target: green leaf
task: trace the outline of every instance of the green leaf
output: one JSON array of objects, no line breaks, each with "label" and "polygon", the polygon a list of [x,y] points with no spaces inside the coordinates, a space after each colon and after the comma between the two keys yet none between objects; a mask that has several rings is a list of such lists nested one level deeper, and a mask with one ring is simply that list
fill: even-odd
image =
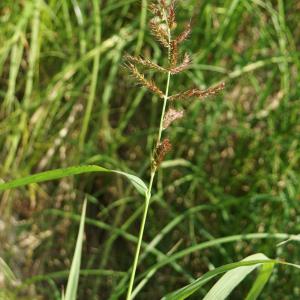
[{"label": "green leaf", "polygon": [[196,292],[198,290],[205,284],[209,281],[216,276],[234,269],[241,267],[246,267],[257,266],[265,263],[269,263],[273,262],[275,263],[278,261],[266,259],[257,259],[259,260],[243,261],[242,261],[225,265],[217,268],[206,273],[202,276],[190,284],[178,290],[167,295],[162,299],[165,300],[180,300],[185,299],[189,296]]},{"label": "green leaf", "polygon": [[13,272],[3,259],[0,256],[0,273],[2,273],[4,277],[9,283],[13,283],[17,281],[16,277]]},{"label": "green leaf", "polygon": [[112,172],[125,176],[133,185],[137,190],[139,192],[143,195],[147,192],[147,187],[143,181],[138,177],[134,175],[129,174],[121,171],[113,170],[112,171]]},{"label": "green leaf", "polygon": [[82,210],[80,225],[77,240],[74,254],[68,280],[66,291],[64,299],[67,300],[76,300],[76,297],[78,285],[80,269],[81,259],[82,247],[84,231],[84,227],[86,211],[86,203],[87,203],[86,199],[85,199]]},{"label": "green leaf", "polygon": [[255,281],[245,300],[256,300],[262,291],[264,287],[268,281],[273,271],[274,267],[274,263],[267,263],[262,266],[258,276]]},{"label": "green leaf", "polygon": [[145,195],[147,188],[144,182],[138,177],[134,175],[124,172],[116,170],[111,170],[95,165],[85,165],[81,166],[77,166],[47,171],[32,175],[13,180],[5,183],[0,184],[0,191],[2,191],[27,185],[30,184],[42,182],[57,179],[64,178],[64,177],[76,175],[93,172],[103,172],[120,174],[126,177],[141,194]]},{"label": "green leaf", "polygon": [[[229,271],[219,279],[206,295],[203,300],[222,300],[226,299],[237,285],[239,285],[242,280],[250,273],[258,267],[261,266],[261,263],[255,265],[239,267]],[[270,259],[263,254],[260,253],[249,256],[241,261],[262,260],[266,260]]]}]

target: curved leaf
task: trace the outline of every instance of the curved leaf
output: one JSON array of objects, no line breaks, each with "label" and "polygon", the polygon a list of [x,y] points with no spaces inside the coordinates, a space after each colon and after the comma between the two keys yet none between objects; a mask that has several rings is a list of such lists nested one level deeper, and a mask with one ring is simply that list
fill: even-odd
[{"label": "curved leaf", "polygon": [[209,271],[199,278],[193,282],[182,288],[176,291],[165,296],[162,300],[180,300],[185,299],[189,296],[196,292],[198,290],[206,283],[216,276],[240,267],[248,267],[256,265],[260,265],[264,263],[269,263],[273,262],[275,263],[278,261],[267,259],[258,259],[256,260],[242,261],[229,264],[219,267],[213,270]]},{"label": "curved leaf", "polygon": [[258,276],[255,281],[245,300],[256,300],[262,291],[264,287],[268,281],[273,271],[274,267],[274,263],[267,263],[262,266]]},{"label": "curved leaf", "polygon": [[144,195],[147,191],[147,188],[144,182],[138,177],[134,175],[124,172],[115,170],[111,170],[95,165],[84,165],[82,166],[75,166],[71,167],[52,170],[43,172],[28,176],[20,178],[4,183],[0,184],[0,191],[2,191],[27,185],[29,184],[42,182],[57,179],[63,178],[64,177],[76,175],[93,172],[103,172],[120,174],[126,177],[133,185],[137,190],[139,192]]},{"label": "curved leaf", "polygon": [[[206,295],[202,300],[222,300],[226,299],[236,286],[239,285],[242,280],[250,273],[261,265],[261,263],[255,265],[239,267],[232,270],[223,275],[215,284]],[[263,254],[259,253],[247,257],[241,261],[262,260],[268,260],[270,259]]]},{"label": "curved leaf", "polygon": [[65,300],[76,300],[76,296],[77,292],[79,277],[81,261],[82,247],[84,235],[84,227],[86,211],[87,201],[85,200],[83,204],[79,230],[74,254],[68,280],[66,291],[64,297]]}]

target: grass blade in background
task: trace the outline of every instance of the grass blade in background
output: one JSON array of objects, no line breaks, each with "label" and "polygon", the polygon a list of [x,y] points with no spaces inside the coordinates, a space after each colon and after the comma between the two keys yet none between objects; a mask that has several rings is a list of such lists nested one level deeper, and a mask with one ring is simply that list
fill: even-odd
[{"label": "grass blade in background", "polygon": [[2,191],[27,185],[29,184],[42,182],[57,179],[63,178],[64,177],[76,175],[93,172],[100,172],[115,173],[120,174],[126,177],[134,186],[141,194],[145,194],[147,190],[145,183],[141,179],[134,175],[129,174],[125,172],[114,170],[110,170],[99,166],[93,165],[86,165],[84,166],[77,166],[47,171],[32,175],[17,179],[1,184],[0,185],[0,191]]},{"label": "grass blade in background", "polygon": [[11,284],[17,281],[16,277],[13,272],[3,259],[0,256],[0,274]]},{"label": "grass blade in background", "polygon": [[[243,267],[239,267],[228,272],[219,279],[206,295],[203,300],[222,300],[226,299],[237,285],[239,285],[242,280],[250,273],[262,264],[256,264],[249,266]],[[263,254],[260,253],[249,256],[241,261],[262,260],[266,260],[270,259]],[[269,263],[264,265],[269,266]]]},{"label": "grass blade in background", "polygon": [[[185,299],[197,291],[205,284],[216,276],[221,274],[238,268],[239,271],[241,266],[247,273],[250,267],[252,272],[254,266],[257,267],[265,263],[278,262],[273,260],[268,259],[263,259],[264,255],[262,254],[256,254],[251,256],[251,260],[245,260],[238,262],[225,265],[217,268],[206,273],[192,283],[176,291],[165,296],[162,300],[180,300]],[[256,257],[258,259],[253,260],[252,257]],[[211,299],[213,298],[205,298],[207,299]],[[213,289],[216,287],[214,285]],[[215,300],[219,298],[214,298]],[[222,280],[223,276],[221,279]]]},{"label": "grass blade in background", "polygon": [[76,296],[77,292],[81,261],[82,245],[83,241],[84,227],[86,211],[86,206],[87,202],[85,199],[83,206],[81,217],[80,226],[77,239],[76,246],[73,258],[70,272],[69,276],[65,295],[64,299],[67,300],[76,300]]}]

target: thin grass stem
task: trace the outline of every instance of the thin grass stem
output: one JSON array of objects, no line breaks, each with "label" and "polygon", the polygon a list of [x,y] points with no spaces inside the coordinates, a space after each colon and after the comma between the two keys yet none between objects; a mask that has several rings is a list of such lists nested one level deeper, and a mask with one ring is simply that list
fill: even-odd
[{"label": "thin grass stem", "polygon": [[[151,197],[152,187],[155,175],[158,167],[154,165],[151,171],[151,175],[149,184],[147,192],[145,196],[145,203],[143,216],[141,224],[138,238],[138,242],[134,259],[128,290],[126,300],[131,300],[132,291],[134,283],[135,276],[138,263],[141,246],[143,238],[144,230],[148,212]],[[168,74],[166,86],[162,111],[160,121],[157,139],[156,143],[155,148],[160,144],[163,128],[163,122],[165,114],[168,99],[170,82],[171,73],[169,70]],[[171,32],[168,27],[168,39],[170,45],[171,37]],[[170,60],[170,52],[171,50],[169,46],[168,51],[168,57]],[[152,152],[151,163],[153,160],[155,151]],[[168,24],[166,16],[165,17],[166,24]]]}]

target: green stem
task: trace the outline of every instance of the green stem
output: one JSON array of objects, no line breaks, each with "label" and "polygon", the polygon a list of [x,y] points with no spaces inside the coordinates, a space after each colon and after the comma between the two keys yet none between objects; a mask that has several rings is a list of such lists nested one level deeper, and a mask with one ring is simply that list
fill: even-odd
[{"label": "green stem", "polygon": [[[140,252],[141,244],[142,243],[144,230],[149,207],[151,196],[153,182],[156,172],[157,168],[155,166],[151,172],[151,175],[149,184],[146,195],[145,196],[145,204],[142,221],[140,227],[137,246],[133,265],[127,295],[126,300],[130,300],[132,292],[138,261]],[[169,71],[168,75],[166,89],[164,97],[164,101],[161,115],[160,124],[156,146],[160,144],[163,128],[163,121],[167,104],[169,89],[170,81],[170,77],[171,73]],[[152,157],[151,162],[153,158],[154,157]]]},{"label": "green stem", "polygon": [[[84,148],[84,144],[90,122],[92,111],[94,104],[96,94],[98,77],[99,70],[100,64],[100,51],[94,58],[93,64],[93,68],[91,76],[91,84],[86,108],[83,120],[82,128],[80,133],[79,142],[79,148],[81,152]],[[101,24],[100,5],[98,0],[93,0],[94,13],[95,41],[95,47],[99,46],[101,42]]]},{"label": "green stem", "polygon": [[132,268],[132,271],[129,284],[126,300],[130,300],[131,298],[132,291],[136,272],[139,257],[143,236],[146,220],[148,212],[149,205],[150,203],[152,186],[155,175],[155,170],[151,172],[151,176],[149,186],[147,192],[145,196],[145,204],[142,221],[140,227],[138,242],[136,249],[136,251]]},{"label": "green stem", "polygon": [[[149,184],[146,195],[145,196],[145,204],[142,221],[140,227],[139,235],[138,238],[138,242],[134,259],[128,290],[126,300],[130,300],[131,298],[132,291],[136,272],[139,256],[141,247],[141,245],[143,238],[144,230],[150,202],[153,182],[156,172],[157,168],[155,166],[151,172],[151,175]],[[171,73],[169,71],[168,75],[165,94],[164,97],[164,101],[161,116],[159,129],[158,136],[156,144],[156,146],[160,144],[163,128],[163,121],[167,104],[169,90],[170,80]],[[154,157],[152,157],[151,162],[153,158]]]}]

